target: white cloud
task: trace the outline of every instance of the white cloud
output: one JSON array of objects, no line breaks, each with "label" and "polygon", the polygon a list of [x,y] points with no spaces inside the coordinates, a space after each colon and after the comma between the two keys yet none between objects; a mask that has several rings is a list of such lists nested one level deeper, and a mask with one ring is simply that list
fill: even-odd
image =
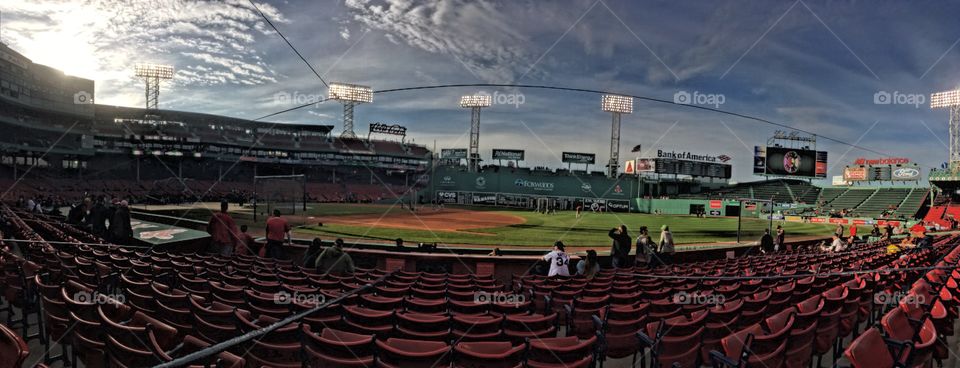
[{"label": "white cloud", "polygon": [[[258,26],[262,21],[261,17],[246,1],[202,2],[179,0],[158,0],[67,2],[53,0],[4,2],[0,7],[4,14],[4,40],[36,62],[61,69],[70,74],[96,80],[98,102],[125,105],[140,105],[143,98],[131,91],[142,87],[132,79],[132,65],[140,61],[173,64],[179,77],[170,83],[170,88],[184,88],[194,85],[209,85],[232,83],[248,85],[275,82],[278,74],[261,62],[255,45],[258,35],[272,33]],[[257,5],[276,24],[289,22],[274,6],[267,4]]]}]

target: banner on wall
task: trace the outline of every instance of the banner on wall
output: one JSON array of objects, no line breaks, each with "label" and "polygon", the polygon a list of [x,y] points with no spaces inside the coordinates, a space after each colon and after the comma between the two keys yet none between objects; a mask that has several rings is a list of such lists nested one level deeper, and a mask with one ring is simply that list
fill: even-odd
[{"label": "banner on wall", "polygon": [[492,149],[492,159],[495,160],[523,161],[525,156],[525,150],[505,149]]}]

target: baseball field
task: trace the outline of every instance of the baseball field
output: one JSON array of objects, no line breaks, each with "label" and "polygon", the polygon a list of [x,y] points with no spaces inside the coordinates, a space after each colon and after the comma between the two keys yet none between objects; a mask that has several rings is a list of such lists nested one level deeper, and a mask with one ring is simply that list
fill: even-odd
[{"label": "baseball field", "polygon": [[[578,218],[573,211],[564,211],[553,214],[543,214],[530,211],[481,208],[452,208],[436,209],[424,207],[414,211],[395,205],[361,204],[324,204],[308,204],[307,211],[285,216],[295,228],[294,236],[304,238],[320,237],[389,242],[401,237],[408,245],[417,242],[506,248],[534,246],[549,247],[556,239],[574,247],[597,246],[609,246],[608,230],[625,223],[633,237],[640,226],[647,226],[656,241],[661,225],[669,225],[677,244],[732,243],[737,241],[738,218],[716,217],[699,218],[692,216],[658,215],[630,213],[599,213],[585,212]],[[206,203],[190,206],[154,206],[148,210],[168,215],[203,221],[207,221],[218,204]],[[830,224],[782,223],[789,237],[803,237],[828,236],[835,228]],[[247,224],[255,235],[263,233],[264,212],[254,223],[252,209],[233,206],[230,212],[239,224]],[[757,219],[744,219],[741,224],[742,243],[757,241],[768,222]]]}]

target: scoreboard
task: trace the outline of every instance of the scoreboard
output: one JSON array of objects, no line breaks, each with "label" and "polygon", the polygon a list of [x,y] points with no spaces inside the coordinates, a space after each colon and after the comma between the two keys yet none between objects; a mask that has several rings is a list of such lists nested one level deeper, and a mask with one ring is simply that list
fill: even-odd
[{"label": "scoreboard", "polygon": [[661,174],[684,175],[698,177],[704,177],[728,179],[732,177],[732,165],[726,164],[696,161],[661,158],[655,158],[655,168],[654,172]]}]

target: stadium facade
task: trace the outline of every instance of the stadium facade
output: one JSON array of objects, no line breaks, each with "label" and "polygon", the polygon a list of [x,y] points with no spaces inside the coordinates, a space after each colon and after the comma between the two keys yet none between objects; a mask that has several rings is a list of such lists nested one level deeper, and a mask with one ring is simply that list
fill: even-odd
[{"label": "stadium facade", "polygon": [[382,199],[416,184],[430,166],[432,154],[426,147],[398,141],[333,138],[330,125],[273,123],[191,112],[109,106],[94,103],[94,81],[68,76],[61,71],[35,63],[5,45],[0,45],[0,127],[5,133],[0,138],[0,170],[6,185],[12,186],[12,180],[27,180],[14,193],[34,195],[42,188],[59,188],[67,192],[97,192],[115,189],[134,197],[176,194],[178,184],[190,185],[210,199],[231,192],[249,191],[256,175],[305,175],[311,184],[307,189],[312,199],[325,201]]}]

